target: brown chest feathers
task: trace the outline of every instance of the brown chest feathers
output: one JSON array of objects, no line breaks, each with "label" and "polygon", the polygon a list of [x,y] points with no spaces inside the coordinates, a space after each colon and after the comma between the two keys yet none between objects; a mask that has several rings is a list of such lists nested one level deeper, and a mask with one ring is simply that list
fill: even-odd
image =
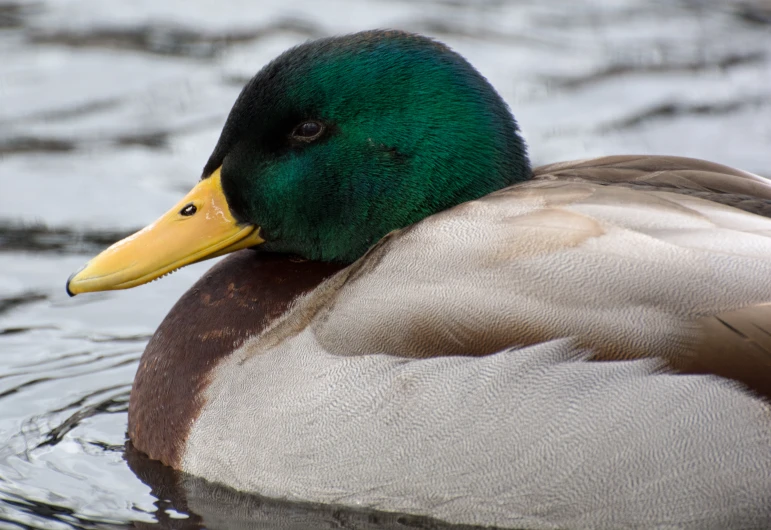
[{"label": "brown chest feathers", "polygon": [[247,338],[260,332],[287,309],[293,300],[317,286],[323,280],[342,267],[336,264],[301,261],[287,256],[263,254],[249,250],[244,250],[226,258],[211,269],[174,305],[148,344],[140,362],[130,397],[128,433],[135,447],[169,466],[178,468],[189,430],[203,405],[204,390],[208,386],[210,373],[220,360],[238,348]]}]

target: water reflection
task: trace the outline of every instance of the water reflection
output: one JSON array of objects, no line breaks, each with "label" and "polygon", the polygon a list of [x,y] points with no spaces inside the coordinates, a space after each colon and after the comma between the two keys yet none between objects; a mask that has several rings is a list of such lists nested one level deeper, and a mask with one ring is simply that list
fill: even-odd
[{"label": "water reflection", "polygon": [[451,525],[423,517],[370,511],[307,503],[289,502],[241,493],[226,487],[210,483],[199,478],[177,472],[155,461],[151,460],[127,443],[125,457],[129,466],[141,480],[152,488],[152,492],[159,500],[156,515],[158,522],[154,524],[136,523],[137,528],[189,529],[205,527],[211,529],[265,528],[286,530],[347,528],[361,530],[404,529],[461,530],[479,527]]}]

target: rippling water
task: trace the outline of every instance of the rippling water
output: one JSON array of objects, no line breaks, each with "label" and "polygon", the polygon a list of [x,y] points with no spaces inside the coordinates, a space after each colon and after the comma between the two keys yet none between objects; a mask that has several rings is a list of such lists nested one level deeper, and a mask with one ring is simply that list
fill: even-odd
[{"label": "rippling water", "polygon": [[604,154],[655,153],[703,157],[771,177],[771,4],[766,0],[615,1],[449,0],[291,2],[144,0],[120,3],[91,0],[0,2],[0,528],[109,528],[113,527],[212,528],[254,527],[313,528],[438,527],[434,522],[408,517],[295,505],[238,495],[171,472],[124,447],[127,401],[136,365],[146,342],[170,306],[211,264],[200,264],[132,291],[66,298],[65,278],[105,245],[153,220],[194,184],[243,81],[280,50],[309,38],[376,27],[397,27],[437,36],[467,56],[500,90],[522,124],[535,164]]}]

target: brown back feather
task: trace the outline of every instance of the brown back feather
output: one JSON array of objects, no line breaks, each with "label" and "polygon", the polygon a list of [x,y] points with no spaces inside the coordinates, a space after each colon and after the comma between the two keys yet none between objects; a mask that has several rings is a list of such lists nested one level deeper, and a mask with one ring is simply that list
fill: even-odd
[{"label": "brown back feather", "polygon": [[557,163],[539,167],[534,170],[534,179],[545,180],[581,180],[598,184],[604,184],[644,190],[658,189],[698,197],[771,218],[771,187],[766,179],[750,173],[712,162],[682,157],[662,156],[619,155],[585,160]]}]

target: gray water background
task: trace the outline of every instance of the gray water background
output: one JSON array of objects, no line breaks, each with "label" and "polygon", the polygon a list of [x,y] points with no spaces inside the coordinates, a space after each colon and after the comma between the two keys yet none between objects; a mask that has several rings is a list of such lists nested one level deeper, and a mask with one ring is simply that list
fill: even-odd
[{"label": "gray water background", "polygon": [[[142,349],[170,306],[212,263],[198,264],[135,290],[67,298],[63,287],[68,275],[113,240],[147,224],[177,201],[196,181],[240,88],[261,66],[285,48],[311,38],[379,27],[399,28],[431,35],[453,46],[481,70],[508,101],[524,132],[535,164],[608,154],[657,153],[705,158],[771,177],[771,3],[767,1],[506,0],[312,1],[96,0],[0,1],[0,528],[95,528],[156,522],[165,528],[192,519],[137,478],[124,462],[127,396]],[[205,517],[194,525],[228,527]]]}]

